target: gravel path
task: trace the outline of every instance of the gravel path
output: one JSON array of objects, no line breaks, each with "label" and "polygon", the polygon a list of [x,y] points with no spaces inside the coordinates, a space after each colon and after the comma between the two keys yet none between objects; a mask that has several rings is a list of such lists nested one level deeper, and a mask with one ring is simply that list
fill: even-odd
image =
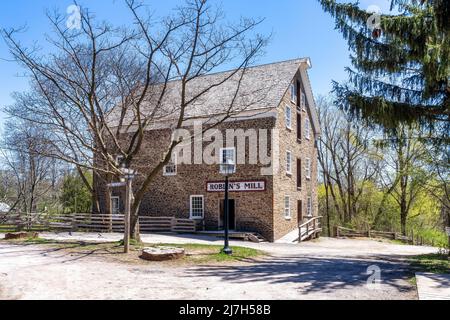
[{"label": "gravel path", "polygon": [[[191,266],[180,266],[161,263],[137,264],[123,264],[109,261],[100,256],[75,257],[63,250],[57,250],[37,245],[13,245],[0,242],[0,299],[417,299],[416,289],[408,281],[413,275],[406,260],[407,256],[435,252],[436,248],[398,245],[370,240],[329,239],[323,238],[318,241],[296,244],[257,244],[245,242],[232,242],[232,244],[257,248],[266,251],[270,256],[254,263],[218,264]],[[198,243],[221,244],[220,240],[207,237],[184,237],[168,235],[143,235],[143,241],[154,243]],[[120,234],[83,234],[77,233],[70,236],[66,234],[42,234],[45,238],[81,240],[112,241],[120,239]],[[375,264],[381,271],[379,285],[367,286],[367,268]]]}]

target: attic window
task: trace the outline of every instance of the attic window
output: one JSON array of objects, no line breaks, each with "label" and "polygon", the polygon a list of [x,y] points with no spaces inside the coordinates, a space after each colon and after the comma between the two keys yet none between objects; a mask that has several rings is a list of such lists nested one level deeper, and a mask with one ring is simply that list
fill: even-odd
[{"label": "attic window", "polygon": [[305,138],[309,140],[311,137],[311,128],[310,121],[309,119],[305,119]]},{"label": "attic window", "polygon": [[292,110],[290,106],[286,105],[285,110],[285,120],[286,128],[288,129],[292,129]]},{"label": "attic window", "polygon": [[300,105],[301,99],[300,93],[302,92],[301,87],[301,83],[298,79],[296,82],[296,104],[299,109]]},{"label": "attic window", "polygon": [[297,85],[293,83],[290,85],[290,89],[291,101],[292,102],[295,104],[297,104]]},{"label": "attic window", "polygon": [[301,99],[300,105],[303,110],[307,109],[306,108],[306,96],[304,92],[301,93],[301,97],[300,101]]}]

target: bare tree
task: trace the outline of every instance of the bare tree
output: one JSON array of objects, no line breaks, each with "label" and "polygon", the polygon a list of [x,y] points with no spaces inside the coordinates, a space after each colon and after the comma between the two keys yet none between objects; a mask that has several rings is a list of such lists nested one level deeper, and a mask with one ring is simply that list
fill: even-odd
[{"label": "bare tree", "polygon": [[406,235],[406,226],[411,207],[414,203],[419,192],[426,189],[426,185],[432,176],[432,172],[425,166],[424,157],[426,153],[426,146],[420,141],[424,134],[411,126],[399,126],[396,130],[396,134],[377,141],[377,142],[384,154],[383,169],[380,180],[382,184],[387,190],[386,194],[392,197],[399,206],[401,231],[403,235]]},{"label": "bare tree", "polygon": [[42,155],[46,153],[45,148],[40,142],[45,133],[38,128],[27,126],[22,123],[7,122],[8,131],[5,132],[1,152],[6,166],[12,174],[15,188],[14,203],[11,208],[26,213],[36,212],[38,202],[48,195],[53,186],[52,182],[56,179],[53,169],[55,160]]},{"label": "bare tree", "polygon": [[[248,68],[260,54],[267,41],[266,37],[255,34],[255,28],[263,21],[242,18],[238,24],[225,24],[223,13],[205,0],[189,0],[171,16],[159,20],[148,13],[142,2],[126,0],[125,3],[134,20],[133,27],[125,29],[116,28],[106,23],[97,23],[87,9],[81,9],[81,30],[68,30],[65,25],[65,17],[57,14],[47,14],[54,29],[54,37],[48,39],[53,48],[52,54],[40,55],[36,48],[27,48],[18,41],[16,35],[18,30],[3,30],[3,35],[13,57],[28,70],[32,85],[32,92],[16,95],[16,104],[6,110],[13,117],[38,124],[53,134],[45,141],[48,146],[46,156],[60,159],[75,166],[82,177],[84,169],[92,170],[96,178],[111,181],[119,179],[122,175],[122,167],[132,168],[143,144],[144,132],[158,122],[169,123],[171,131],[182,128],[188,120],[195,119],[192,112],[212,90],[225,87],[231,98],[210,112],[204,131],[247,109],[258,101],[245,101],[252,94],[243,91],[242,86]],[[157,173],[170,161],[172,153],[179,141],[171,141],[167,146],[165,154],[154,168],[139,178],[143,182],[136,186],[132,208],[132,237],[139,238],[137,222],[140,203]],[[231,65],[235,68],[206,86],[199,86],[196,80],[207,74]],[[168,103],[167,98],[177,92],[176,99]],[[86,183],[95,196],[96,189],[84,179]]]},{"label": "bare tree", "polygon": [[318,147],[319,164],[322,172],[322,179],[325,187],[326,195],[327,220],[329,220],[330,212],[330,196],[335,210],[339,216],[339,220],[348,224],[356,215],[364,209],[361,204],[362,197],[367,183],[375,181],[379,172],[379,155],[371,144],[371,140],[375,132],[357,122],[353,122],[337,109],[329,99],[321,97],[318,101],[322,132]]}]

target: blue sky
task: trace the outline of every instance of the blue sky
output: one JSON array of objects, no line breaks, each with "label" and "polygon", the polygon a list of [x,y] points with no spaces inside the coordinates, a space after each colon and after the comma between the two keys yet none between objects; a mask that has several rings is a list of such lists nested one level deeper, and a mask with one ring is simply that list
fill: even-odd
[{"label": "blue sky", "polygon": [[[266,55],[260,59],[259,63],[266,63],[301,57],[311,57],[313,67],[310,71],[310,78],[315,95],[326,94],[331,90],[331,80],[343,81],[346,77],[344,67],[349,65],[349,54],[346,43],[339,32],[334,29],[334,21],[328,14],[324,13],[317,0],[222,0],[222,6],[227,18],[232,20],[237,19],[241,16],[266,18],[259,31],[273,34],[271,42],[266,50]],[[0,28],[27,26],[27,32],[21,35],[22,42],[30,44],[36,43],[44,49],[46,48],[45,35],[51,31],[45,13],[46,9],[55,9],[65,12],[67,7],[74,2],[69,0],[2,0],[0,7]],[[3,40],[0,38],[0,108],[12,103],[11,93],[15,91],[22,91],[27,89],[27,80],[21,76],[22,69],[12,62],[7,61],[10,57]],[[122,0],[79,0],[79,4],[90,9],[100,20],[107,20],[119,25],[128,25],[130,17],[123,4]],[[181,3],[181,0],[146,0],[153,12],[162,16],[170,12],[172,8]],[[367,8],[371,5],[378,5],[384,13],[388,11],[389,0],[360,0],[361,8]],[[6,116],[0,112],[0,129]]]}]

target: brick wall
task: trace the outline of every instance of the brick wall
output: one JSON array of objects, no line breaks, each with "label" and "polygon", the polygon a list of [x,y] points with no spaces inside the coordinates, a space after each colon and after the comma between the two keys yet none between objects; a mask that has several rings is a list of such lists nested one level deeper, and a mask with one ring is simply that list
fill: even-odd
[{"label": "brick wall", "polygon": [[[298,201],[302,200],[303,212],[303,217],[306,216],[307,197],[311,196],[313,205],[313,214],[317,216],[317,150],[315,147],[315,141],[314,132],[311,126],[310,140],[306,139],[304,132],[306,117],[310,118],[307,108],[300,111],[302,124],[301,128],[302,132],[300,141],[297,138],[297,108],[295,103],[291,101],[290,91],[288,90],[283,98],[278,111],[278,120],[276,126],[279,130],[280,134],[280,171],[278,175],[274,177],[274,239],[277,240],[298,227]],[[285,204],[284,205],[285,196],[290,196],[291,215],[290,219],[285,218],[284,214]],[[288,150],[292,153],[292,174],[286,174],[286,154]],[[301,159],[302,168],[301,181],[301,188],[297,189],[297,159]],[[286,106],[290,106],[292,113],[291,122],[291,129],[286,128]],[[305,170],[306,158],[311,159],[311,180],[306,179]]]},{"label": "brick wall", "polygon": [[[314,131],[311,126],[311,139],[306,139],[303,131],[301,142],[297,138],[297,128],[296,105],[290,101],[290,94],[289,89],[283,98],[280,106],[277,110],[277,118],[272,117],[222,123],[218,128],[223,132],[227,129],[270,129],[275,128],[279,130],[279,158],[280,167],[275,176],[261,176],[261,165],[238,165],[236,174],[230,177],[230,181],[255,180],[265,180],[267,190],[263,192],[252,192],[230,193],[230,199],[234,199],[236,204],[236,229],[244,231],[257,231],[270,241],[276,240],[298,227],[298,217],[297,204],[300,199],[303,204],[303,216],[306,216],[307,197],[311,196],[313,203],[313,214],[317,216],[317,151],[315,147]],[[165,216],[175,216],[181,218],[190,218],[190,195],[204,195],[204,219],[198,223],[206,229],[217,230],[219,226],[219,214],[220,202],[223,198],[223,193],[207,193],[206,188],[206,181],[223,181],[224,177],[220,174],[218,165],[195,164],[187,165],[177,165],[177,174],[173,176],[164,176],[162,171],[158,173],[152,182],[141,204],[140,215]],[[134,189],[138,188],[142,181],[142,174],[148,173],[162,158],[170,141],[171,134],[170,130],[145,131],[145,138],[141,151],[135,160],[133,166],[140,174],[134,182]],[[95,182],[99,192],[101,207],[105,208],[107,193],[104,183],[99,180]],[[302,189],[297,189],[297,158],[302,159]],[[291,212],[291,219],[284,218],[284,199],[287,194],[290,198]],[[285,111],[286,105],[290,105],[292,112],[292,125],[290,130],[286,128]],[[292,151],[292,175],[286,174],[286,150]],[[307,180],[305,176],[305,158],[311,158],[311,179]],[[306,110],[300,111],[302,123],[310,116]],[[123,190],[119,189],[112,190],[112,195],[119,195],[123,198]],[[204,147],[212,142],[203,142]],[[271,147],[268,153],[272,153]],[[248,141],[246,147],[248,152]]]}]

